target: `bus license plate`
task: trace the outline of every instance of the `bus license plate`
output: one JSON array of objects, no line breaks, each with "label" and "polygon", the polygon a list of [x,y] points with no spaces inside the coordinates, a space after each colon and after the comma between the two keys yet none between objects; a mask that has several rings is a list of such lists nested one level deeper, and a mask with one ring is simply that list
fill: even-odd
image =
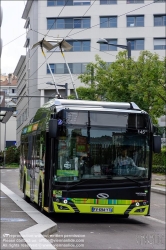
[{"label": "bus license plate", "polygon": [[113,212],[113,208],[103,208],[99,207],[101,208],[97,207],[92,207],[92,212],[111,212],[112,213]]}]

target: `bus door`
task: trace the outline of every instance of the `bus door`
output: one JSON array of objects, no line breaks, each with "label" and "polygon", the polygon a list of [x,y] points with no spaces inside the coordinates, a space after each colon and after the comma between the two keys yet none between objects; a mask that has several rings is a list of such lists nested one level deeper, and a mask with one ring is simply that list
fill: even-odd
[{"label": "bus door", "polygon": [[50,213],[51,212],[53,211],[52,202],[52,191],[53,173],[53,169],[55,162],[55,139],[51,138],[50,139],[47,133],[46,136],[46,149],[45,170],[45,174],[44,191],[44,207],[48,207]]},{"label": "bus door", "polygon": [[30,176],[30,197],[31,201],[34,201],[35,195],[35,175],[36,159],[36,136],[32,135],[34,136],[31,136],[31,146],[32,144],[31,151],[31,158],[30,163],[31,167]]},{"label": "bus door", "polygon": [[[21,140],[20,155],[20,167],[19,171],[20,169],[19,178],[20,176],[19,181],[20,190],[25,191],[23,190],[24,186],[24,177],[25,177],[24,168],[27,167],[28,151],[28,136],[26,135],[22,135]],[[26,182],[27,180],[27,179],[25,180]]]}]

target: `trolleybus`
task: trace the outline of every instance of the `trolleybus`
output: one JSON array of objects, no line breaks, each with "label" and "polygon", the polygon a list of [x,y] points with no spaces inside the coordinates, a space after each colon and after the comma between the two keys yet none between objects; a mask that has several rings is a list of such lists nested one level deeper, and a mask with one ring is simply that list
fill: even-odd
[{"label": "trolleybus", "polygon": [[[21,135],[20,178],[20,188],[24,194],[24,199],[37,203],[41,211],[60,213],[73,213],[106,214],[120,215],[127,217],[130,215],[149,215],[150,211],[150,203],[152,160],[152,152],[159,153],[161,149],[161,139],[159,135],[155,135],[155,130],[150,117],[146,112],[142,110],[134,103],[103,102],[91,101],[60,99],[52,99],[38,110],[31,123],[23,128]],[[117,160],[124,148],[126,149],[128,159],[132,159],[132,164],[117,164]]]}]

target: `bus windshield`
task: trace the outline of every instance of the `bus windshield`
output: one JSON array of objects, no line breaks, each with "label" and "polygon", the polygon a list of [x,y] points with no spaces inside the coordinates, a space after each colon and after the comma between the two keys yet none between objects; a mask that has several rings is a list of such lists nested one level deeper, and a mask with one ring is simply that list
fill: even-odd
[{"label": "bus windshield", "polygon": [[129,179],[142,179],[148,177],[149,167],[150,166],[149,161],[150,156],[149,153],[149,138],[148,133],[140,134],[133,131],[128,132],[125,127],[92,126],[84,125],[82,126],[66,124],[59,135],[58,146],[58,164],[55,164],[54,175],[54,182],[78,182],[82,180],[106,179],[110,178],[114,180]]}]

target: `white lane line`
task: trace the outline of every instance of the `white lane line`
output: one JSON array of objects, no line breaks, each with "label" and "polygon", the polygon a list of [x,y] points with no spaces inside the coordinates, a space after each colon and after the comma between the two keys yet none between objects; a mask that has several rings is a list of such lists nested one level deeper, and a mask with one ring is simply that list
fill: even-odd
[{"label": "white lane line", "polygon": [[[43,250],[50,249],[48,250],[57,249],[41,234],[47,235],[52,234],[57,231],[57,224],[52,221],[44,215],[38,211],[20,197],[9,189],[4,185],[0,182],[0,190],[4,193],[12,200],[16,203],[16,205],[20,207],[23,211],[27,213],[29,217],[31,217],[37,224],[20,232],[19,233],[30,248],[32,250],[41,249],[39,250]],[[30,213],[27,212],[30,211],[34,211]]]},{"label": "white lane line", "polygon": [[161,223],[165,225],[166,223],[165,221],[162,221],[153,217],[145,217],[148,219]]},{"label": "white lane line", "polygon": [[[24,212],[29,213],[34,213],[36,212],[34,211],[10,211],[13,212],[17,212],[22,213],[20,212],[26,213]],[[39,212],[37,211],[36,211],[37,214]]]}]

